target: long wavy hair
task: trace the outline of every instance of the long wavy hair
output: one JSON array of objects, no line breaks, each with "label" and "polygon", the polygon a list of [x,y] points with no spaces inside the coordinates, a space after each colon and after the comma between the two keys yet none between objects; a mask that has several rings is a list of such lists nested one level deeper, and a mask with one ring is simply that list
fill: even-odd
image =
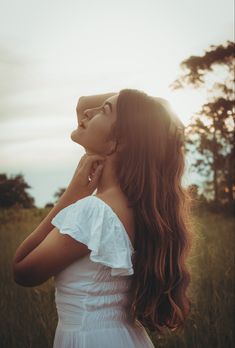
[{"label": "long wavy hair", "polygon": [[152,97],[141,91],[134,89],[122,89],[119,94],[117,102],[117,118],[110,135],[117,140],[115,170],[121,188],[134,212],[135,222],[135,233],[133,261],[134,274],[132,278],[130,289],[130,302],[129,313],[133,321],[137,320],[151,331],[162,332],[164,328],[181,331],[191,306],[191,302],[186,293],[191,277],[186,265],[186,259],[192,244],[190,209],[191,198],[189,192],[182,185],[182,177],[185,166],[183,125],[171,109],[169,103],[164,99]]}]

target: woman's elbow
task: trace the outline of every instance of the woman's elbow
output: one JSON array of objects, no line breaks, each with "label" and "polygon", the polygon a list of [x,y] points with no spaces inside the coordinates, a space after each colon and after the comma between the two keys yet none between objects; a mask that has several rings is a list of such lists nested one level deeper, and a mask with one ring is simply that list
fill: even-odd
[{"label": "woman's elbow", "polygon": [[25,287],[32,287],[38,285],[34,280],[32,276],[21,271],[19,267],[17,267],[17,264],[13,264],[12,269],[12,274],[14,282],[19,285]]}]

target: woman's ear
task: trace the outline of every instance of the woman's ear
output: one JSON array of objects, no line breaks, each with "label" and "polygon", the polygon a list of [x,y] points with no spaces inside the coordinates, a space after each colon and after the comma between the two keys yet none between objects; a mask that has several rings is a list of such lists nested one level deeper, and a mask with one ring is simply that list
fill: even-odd
[{"label": "woman's ear", "polygon": [[113,154],[114,153],[121,152],[124,148],[125,147],[124,144],[121,143],[113,140],[109,142],[112,144],[110,144],[109,151],[109,155]]}]

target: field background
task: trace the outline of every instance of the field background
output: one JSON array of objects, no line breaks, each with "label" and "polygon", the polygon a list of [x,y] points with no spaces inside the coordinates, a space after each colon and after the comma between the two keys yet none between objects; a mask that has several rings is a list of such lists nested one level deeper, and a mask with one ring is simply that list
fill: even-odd
[{"label": "field background", "polygon": [[[148,332],[156,347],[174,348],[178,347],[191,348],[234,348],[233,334],[234,330],[234,242],[235,218],[209,212],[204,209],[197,211],[194,215],[195,237],[194,248],[188,264],[192,275],[192,279],[188,294],[193,302],[190,315],[187,321],[183,335],[169,334],[162,339],[156,334]],[[54,298],[54,285],[53,278],[39,286],[30,288],[22,287],[13,282],[11,268],[11,262],[16,249],[19,245],[34,229],[47,214],[49,209],[15,209],[0,210],[0,252],[0,311],[1,315],[0,328],[0,348],[46,348],[52,347],[57,321],[57,316]]]}]

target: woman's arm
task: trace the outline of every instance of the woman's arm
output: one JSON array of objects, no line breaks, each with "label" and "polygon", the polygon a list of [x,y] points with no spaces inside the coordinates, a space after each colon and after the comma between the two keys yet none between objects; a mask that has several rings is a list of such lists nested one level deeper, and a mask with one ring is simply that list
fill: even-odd
[{"label": "woman's arm", "polygon": [[25,239],[17,249],[14,256],[13,261],[14,265],[22,260],[43,241],[50,232],[55,226],[51,224],[51,221],[56,214],[62,209],[73,203],[78,200],[89,195],[89,193],[82,192],[74,191],[73,187],[69,185],[68,187],[59,200],[51,210],[48,215],[44,218],[37,228]]},{"label": "woman's arm", "polygon": [[[59,200],[46,217],[42,221],[39,225],[21,244],[17,249],[13,261],[14,265],[22,260],[43,241],[50,232],[54,227],[51,223],[51,221],[56,214],[62,209],[82,198],[88,196],[92,194],[89,188],[81,187],[79,184],[79,180],[76,179],[77,173],[77,168],[75,173],[68,187]],[[110,93],[87,96],[80,97],[77,107],[78,117],[83,117],[82,113],[85,109],[90,108],[96,107],[100,105],[108,98],[116,94],[112,92]],[[85,171],[90,169],[90,164]],[[83,176],[87,176],[87,173],[84,173]],[[80,177],[81,179],[81,172]]]},{"label": "woman's arm", "polygon": [[90,174],[94,164],[101,161],[104,161],[105,157],[100,155],[84,155],[80,160],[78,165],[72,178],[67,188],[60,198],[56,204],[49,213],[39,225],[23,242],[16,251],[13,261],[13,266],[20,262],[45,239],[50,232],[54,229],[54,225],[51,224],[51,221],[56,214],[62,209],[69,205],[74,203],[78,200],[88,196],[92,194],[97,187],[102,171],[99,164],[96,168],[90,181],[88,178]]}]

